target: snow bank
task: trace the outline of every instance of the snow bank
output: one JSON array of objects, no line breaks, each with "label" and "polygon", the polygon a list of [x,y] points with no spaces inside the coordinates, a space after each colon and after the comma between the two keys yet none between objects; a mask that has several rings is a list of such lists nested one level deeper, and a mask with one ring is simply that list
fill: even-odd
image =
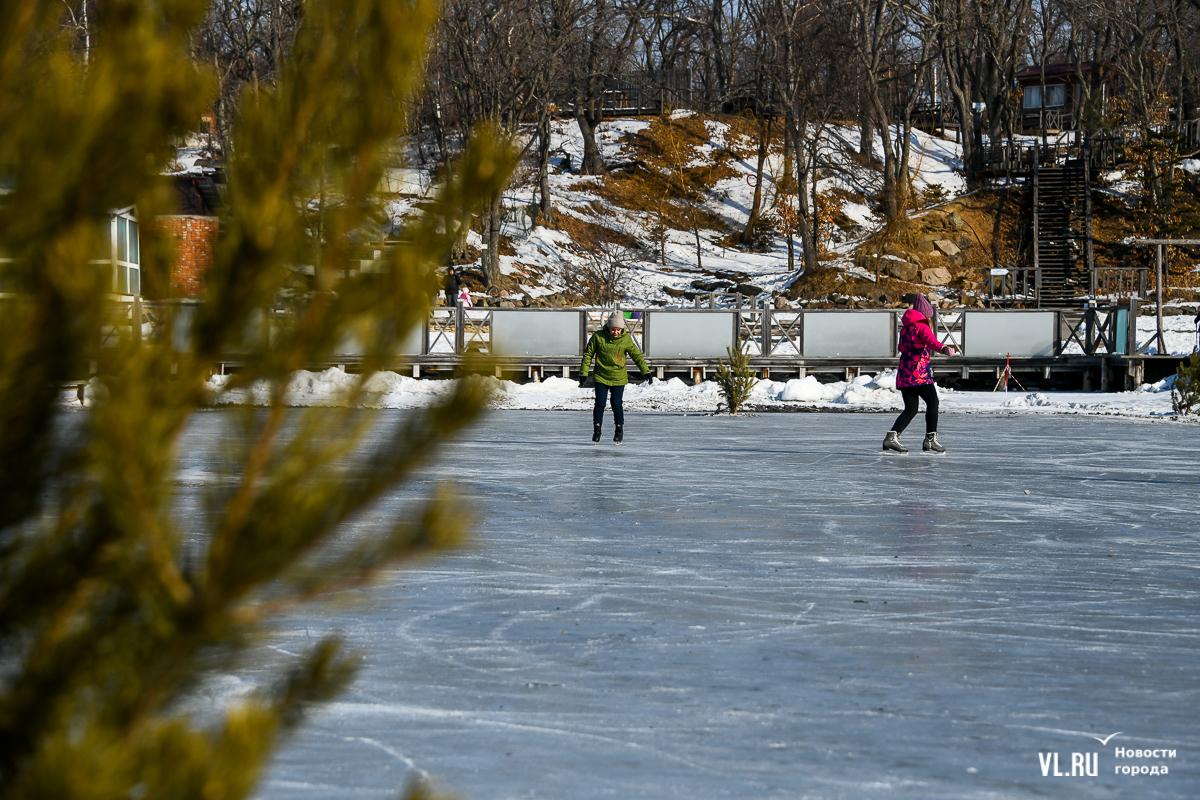
[{"label": "snow bank", "polygon": [[[1032,414],[1039,413],[1165,417],[1172,415],[1170,390],[1172,377],[1132,392],[1111,393],[1087,392],[965,392],[939,388],[942,410],[952,413]],[[785,381],[760,380],[752,389],[748,405],[762,411],[796,408],[893,412],[903,407],[900,393],[895,389],[895,370],[875,376],[864,375],[847,382],[821,383],[813,376]],[[502,409],[587,411],[593,404],[593,390],[581,388],[576,380],[552,376],[541,382],[522,384],[488,377],[496,394],[492,406]],[[723,399],[713,380],[695,386],[676,378],[651,384],[629,385],[625,392],[625,406],[629,411],[714,412]],[[375,408],[411,408],[427,406],[455,389],[453,380],[419,380],[388,371],[370,376],[365,386],[367,393],[359,405]],[[300,408],[344,405],[359,377],[334,368],[319,372],[298,371],[288,382],[284,401]],[[214,376],[207,384],[218,405],[265,404],[269,399],[268,386],[259,384],[248,389],[228,390],[229,376]]]}]

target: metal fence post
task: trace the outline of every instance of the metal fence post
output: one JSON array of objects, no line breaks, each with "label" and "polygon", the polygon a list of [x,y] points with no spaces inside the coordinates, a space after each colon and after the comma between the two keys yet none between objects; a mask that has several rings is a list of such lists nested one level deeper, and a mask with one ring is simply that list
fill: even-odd
[{"label": "metal fence post", "polygon": [[[805,326],[806,312],[802,307],[798,313],[798,318],[796,324],[798,327],[798,338],[799,340],[797,350],[800,358],[804,357],[806,342]],[[804,377],[804,369],[802,366],[800,377]]]},{"label": "metal fence post", "polygon": [[1155,269],[1156,273],[1156,334],[1158,355],[1166,355],[1166,349],[1163,329],[1162,313],[1163,301],[1164,263],[1165,248],[1164,244],[1157,244],[1156,249]]},{"label": "metal fence post", "polygon": [[759,351],[764,358],[773,355],[772,310],[771,303],[764,301],[762,316],[762,344]]},{"label": "metal fence post", "polygon": [[1089,302],[1084,311],[1084,323],[1086,327],[1085,336],[1085,355],[1093,355],[1094,347],[1094,329],[1097,313],[1091,302]]},{"label": "metal fence post", "polygon": [[1133,355],[1137,353],[1137,328],[1138,300],[1131,298],[1126,322],[1126,355]]}]

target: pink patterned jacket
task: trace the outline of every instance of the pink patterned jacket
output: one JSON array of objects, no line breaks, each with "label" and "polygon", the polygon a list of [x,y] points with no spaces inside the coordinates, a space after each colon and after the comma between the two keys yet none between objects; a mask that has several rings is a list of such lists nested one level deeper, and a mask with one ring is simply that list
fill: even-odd
[{"label": "pink patterned jacket", "polygon": [[934,384],[934,379],[930,364],[932,351],[945,352],[949,346],[939,342],[931,330],[928,319],[915,310],[908,310],[902,318],[902,330],[899,339],[900,362],[896,382],[897,388],[906,388]]}]

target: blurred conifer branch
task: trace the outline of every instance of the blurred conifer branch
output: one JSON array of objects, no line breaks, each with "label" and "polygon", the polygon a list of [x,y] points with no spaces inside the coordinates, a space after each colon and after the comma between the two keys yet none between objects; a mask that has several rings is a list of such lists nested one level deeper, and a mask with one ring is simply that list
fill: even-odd
[{"label": "blurred conifer branch", "polygon": [[[189,58],[189,38],[207,11],[203,0],[112,0],[94,26],[86,64],[71,50],[53,3],[13,0],[0,5],[0,173],[11,190],[0,198],[0,248],[18,288],[0,307],[0,797],[242,798],[250,794],[281,735],[299,723],[308,704],[329,699],[353,677],[354,662],[332,638],[317,643],[275,686],[224,707],[217,721],[198,721],[180,709],[191,691],[212,672],[233,668],[275,616],[295,604],[358,584],[402,560],[461,541],[467,520],[448,491],[438,491],[385,532],[333,548],[350,519],[408,479],[487,405],[487,381],[463,380],[445,404],[407,417],[384,431],[371,413],[350,407],[305,414],[284,407],[284,385],[292,371],[321,360],[349,334],[367,349],[363,381],[423,318],[437,286],[433,268],[477,207],[502,189],[516,156],[491,130],[481,130],[446,180],[432,210],[414,224],[383,270],[346,277],[352,232],[382,215],[377,191],[389,147],[403,131],[402,101],[419,84],[426,37],[437,10],[430,0],[315,0],[309,4],[275,86],[245,92],[228,153],[228,211],[189,353],[176,352],[169,337],[101,349],[98,344],[109,305],[107,275],[89,265],[112,209],[135,206],[143,220],[171,212],[171,189],[158,175],[177,138],[195,126],[214,100],[215,80]],[[282,302],[290,309],[268,345],[250,355],[236,383],[271,387],[268,406],[229,413],[240,434],[226,456],[229,479],[210,491],[199,518],[178,519],[174,492],[181,437],[194,413],[210,401],[210,366],[241,341],[257,314]],[[87,414],[68,413],[59,402],[62,384],[85,373],[94,361],[105,390]],[[142,226],[143,268],[166,271],[171,247],[151,226]],[[289,271],[298,264],[315,269],[316,290],[300,298],[285,292]],[[320,198],[321,225],[312,225],[313,197]]]}]

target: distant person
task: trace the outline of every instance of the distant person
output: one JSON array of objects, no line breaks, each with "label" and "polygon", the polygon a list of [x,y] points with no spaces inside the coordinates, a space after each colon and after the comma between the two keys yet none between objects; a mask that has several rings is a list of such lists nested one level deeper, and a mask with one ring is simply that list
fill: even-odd
[{"label": "distant person", "polygon": [[937,440],[939,402],[931,364],[931,357],[933,350],[950,356],[956,354],[956,348],[938,341],[932,329],[933,308],[924,294],[913,297],[913,308],[904,313],[899,341],[900,360],[896,384],[903,397],[904,409],[886,435],[882,450],[906,454],[909,450],[899,442],[899,437],[918,412],[919,401],[924,400],[926,407],[926,434],[922,448],[925,452],[944,453],[945,449]]},{"label": "distant person", "polygon": [[462,308],[469,308],[473,306],[468,287],[464,285],[460,289],[458,295],[458,306]]},{"label": "distant person", "polygon": [[624,418],[622,402],[624,388],[629,383],[626,368],[626,354],[631,356],[639,368],[644,378],[652,382],[649,369],[640,351],[630,335],[624,329],[624,317],[622,311],[616,310],[609,315],[605,327],[593,335],[588,342],[582,360],[580,381],[581,387],[587,379],[593,356],[596,362],[595,373],[595,402],[593,412],[594,428],[592,442],[600,442],[604,411],[611,393],[615,431],[613,441],[620,444],[623,440],[623,428]]},{"label": "distant person", "polygon": [[451,268],[447,277],[445,288],[446,304],[450,307],[455,307],[458,303],[461,282],[457,268]]}]

